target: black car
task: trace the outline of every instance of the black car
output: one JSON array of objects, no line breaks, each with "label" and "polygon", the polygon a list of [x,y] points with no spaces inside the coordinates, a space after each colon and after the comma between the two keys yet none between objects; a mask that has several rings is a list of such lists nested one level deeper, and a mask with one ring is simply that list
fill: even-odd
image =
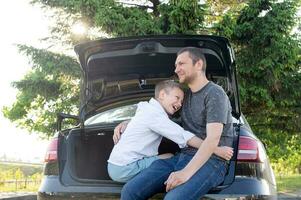
[{"label": "black car", "polygon": [[[235,58],[228,40],[222,37],[199,35],[185,35],[177,36],[152,36],[121,38],[94,41],[76,45],[75,50],[78,55],[82,71],[81,94],[81,105],[78,117],[65,114],[58,114],[58,132],[50,144],[46,154],[44,173],[44,177],[38,192],[38,200],[57,199],[119,199],[123,184],[112,181],[108,175],[107,168],[107,160],[114,145],[112,139],[114,127],[122,121],[129,119],[135,114],[137,102],[150,99],[154,94],[154,86],[158,81],[175,78],[174,71],[174,65],[177,51],[183,47],[192,46],[200,48],[206,56],[207,62],[207,78],[222,86],[228,94],[233,108],[232,112],[235,128],[234,155],[230,162],[227,174],[223,183],[209,192],[204,199],[277,199],[275,178],[263,145],[253,132],[240,111],[238,88],[235,69]],[[162,153],[169,152],[174,153],[180,150],[178,146],[169,140],[163,139],[158,152]],[[65,118],[73,118],[79,120],[79,125],[73,128],[61,130]],[[174,116],[173,120],[180,124],[180,116]],[[159,194],[152,198],[161,199],[165,194]]]}]

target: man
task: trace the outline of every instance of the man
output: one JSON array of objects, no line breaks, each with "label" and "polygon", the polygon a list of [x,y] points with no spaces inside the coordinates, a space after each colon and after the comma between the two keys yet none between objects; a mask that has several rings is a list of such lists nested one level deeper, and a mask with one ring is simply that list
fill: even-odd
[{"label": "man", "polygon": [[184,129],[193,133],[198,133],[195,135],[204,140],[198,150],[191,147],[183,148],[180,153],[168,159],[154,161],[151,166],[144,170],[125,185],[122,190],[121,199],[125,200],[144,199],[148,199],[165,188],[167,193],[164,199],[169,200],[198,199],[206,194],[210,189],[215,187],[222,183],[227,169],[226,161],[212,154],[214,150],[217,146],[232,146],[233,138],[233,131],[231,111],[231,106],[228,98],[223,89],[219,86],[209,81],[206,77],[206,59],[200,49],[192,47],[187,47],[178,52],[175,64],[175,72],[178,76],[180,83],[186,83],[189,87],[184,99],[181,116]]}]

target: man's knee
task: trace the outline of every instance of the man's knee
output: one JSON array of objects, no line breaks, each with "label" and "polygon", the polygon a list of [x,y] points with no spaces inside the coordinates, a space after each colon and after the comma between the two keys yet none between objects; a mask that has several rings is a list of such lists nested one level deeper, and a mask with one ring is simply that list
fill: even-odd
[{"label": "man's knee", "polygon": [[186,199],[187,195],[186,197],[182,197],[181,194],[173,190],[167,193],[166,194],[164,198],[164,200],[179,200]]}]

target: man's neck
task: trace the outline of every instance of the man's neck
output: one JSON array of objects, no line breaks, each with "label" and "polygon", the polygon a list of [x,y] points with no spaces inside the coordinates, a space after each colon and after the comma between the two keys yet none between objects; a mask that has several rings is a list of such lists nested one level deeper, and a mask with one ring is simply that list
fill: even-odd
[{"label": "man's neck", "polygon": [[188,85],[192,92],[196,92],[203,88],[209,81],[205,76],[199,76],[190,84],[188,84]]}]

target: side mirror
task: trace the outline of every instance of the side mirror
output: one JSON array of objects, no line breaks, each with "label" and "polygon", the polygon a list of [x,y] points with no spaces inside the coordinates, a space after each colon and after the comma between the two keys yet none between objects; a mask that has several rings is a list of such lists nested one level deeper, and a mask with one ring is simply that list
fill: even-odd
[{"label": "side mirror", "polygon": [[[70,119],[75,120],[75,121],[78,125],[79,121],[79,117],[78,116],[62,113],[58,113],[57,116],[57,131],[61,131],[62,127],[62,123],[64,119]],[[71,122],[68,123],[71,124]]]}]

